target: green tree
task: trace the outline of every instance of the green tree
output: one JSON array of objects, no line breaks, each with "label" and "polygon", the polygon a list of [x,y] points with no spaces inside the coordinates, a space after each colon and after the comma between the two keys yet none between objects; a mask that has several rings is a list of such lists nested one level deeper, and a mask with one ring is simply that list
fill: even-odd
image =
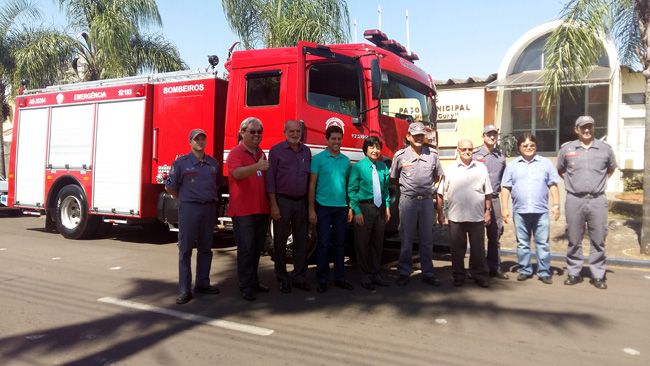
[{"label": "green tree", "polygon": [[222,0],[222,6],[230,27],[240,38],[245,48],[249,49],[261,46],[268,48],[293,46],[300,40],[310,41],[324,44],[331,43],[345,43],[349,37],[349,16],[346,0]]},{"label": "green tree", "polygon": [[646,111],[645,124],[644,183],[642,231],[641,232],[641,253],[650,254],[650,77],[649,29],[650,25],[650,0],[570,0],[562,12],[562,24],[550,35],[545,47],[544,84],[545,88],[542,97],[542,107],[548,114],[551,104],[563,93],[573,94],[573,89],[566,86],[582,82],[597,61],[603,46],[603,39],[610,38],[615,42],[622,63],[641,70],[646,81],[645,100]]},{"label": "green tree", "polygon": [[[19,87],[21,78],[29,79],[41,85],[58,80],[62,77],[62,65],[69,61],[72,49],[72,44],[69,39],[53,29],[40,25],[41,13],[30,0],[10,0],[0,8],[0,131],[10,113],[8,102],[9,93],[15,94]],[[4,136],[0,133],[0,175],[4,176],[6,172],[4,157]],[[36,57],[29,59],[26,50],[38,50]],[[22,64],[29,64],[29,68],[21,69]]]},{"label": "green tree", "polygon": [[[148,71],[162,72],[179,70],[187,68],[175,46],[158,33],[149,34],[142,31],[152,26],[159,27],[163,25],[155,0],[55,0],[66,14],[70,31],[80,35],[75,41],[75,56],[71,67],[81,80],[93,80],[129,76]],[[24,68],[30,67],[25,63]]]}]

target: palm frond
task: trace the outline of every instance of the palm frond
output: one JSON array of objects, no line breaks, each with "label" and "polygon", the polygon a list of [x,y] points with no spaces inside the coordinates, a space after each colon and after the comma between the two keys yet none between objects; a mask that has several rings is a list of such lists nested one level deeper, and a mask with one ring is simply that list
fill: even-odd
[{"label": "palm frond", "polygon": [[174,71],[187,69],[187,65],[182,60],[178,51],[174,45],[159,34],[145,35],[133,41],[132,58],[134,61],[129,71],[134,74],[138,72],[142,73],[147,71],[162,72]]}]

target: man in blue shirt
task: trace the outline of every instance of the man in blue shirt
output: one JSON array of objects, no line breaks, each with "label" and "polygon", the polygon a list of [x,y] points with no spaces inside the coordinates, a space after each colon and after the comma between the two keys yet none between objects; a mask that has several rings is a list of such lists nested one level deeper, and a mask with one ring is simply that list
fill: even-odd
[{"label": "man in blue shirt", "polygon": [[179,295],[176,300],[177,305],[184,304],[192,300],[191,284],[192,280],[191,267],[191,257],[194,244],[196,242],[197,256],[195,292],[209,294],[219,294],[218,288],[210,285],[209,275],[212,258],[212,247],[213,233],[217,211],[218,187],[223,181],[220,163],[212,157],[205,154],[206,134],[202,129],[195,129],[190,132],[189,139],[192,151],[188,154],[180,157],[174,162],[165,185],[165,190],[179,201],[179,244]]},{"label": "man in blue shirt", "polygon": [[560,180],[558,173],[549,160],[536,154],[536,137],[529,133],[523,133],[517,139],[519,149],[521,156],[508,164],[505,170],[501,184],[501,196],[502,216],[504,223],[508,223],[510,216],[508,205],[511,193],[513,202],[513,217],[518,242],[517,251],[517,256],[519,267],[518,281],[524,281],[532,277],[531,254],[530,246],[531,234],[534,235],[538,267],[537,274],[539,279],[546,284],[552,284],[552,276],[550,270],[549,223],[548,194],[550,190],[552,201],[551,215],[556,222],[559,217],[559,193],[557,185]]}]

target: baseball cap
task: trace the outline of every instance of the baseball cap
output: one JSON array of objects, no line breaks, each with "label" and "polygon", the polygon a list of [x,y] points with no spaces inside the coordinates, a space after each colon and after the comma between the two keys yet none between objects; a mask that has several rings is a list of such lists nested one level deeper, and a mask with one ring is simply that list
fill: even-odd
[{"label": "baseball cap", "polygon": [[207,137],[207,135],[204,130],[198,128],[192,130],[189,135],[189,139],[190,141],[194,140],[197,136],[202,134],[203,135]]},{"label": "baseball cap", "polygon": [[498,132],[498,129],[492,124],[488,124],[490,125],[486,125],[483,130],[483,134],[486,134],[490,132]]},{"label": "baseball cap", "polygon": [[409,134],[414,135],[425,134],[426,132],[425,126],[420,122],[414,122],[409,125],[408,132]]},{"label": "baseball cap", "polygon": [[581,116],[577,118],[575,123],[575,127],[581,127],[588,124],[594,124],[594,119],[590,116]]}]

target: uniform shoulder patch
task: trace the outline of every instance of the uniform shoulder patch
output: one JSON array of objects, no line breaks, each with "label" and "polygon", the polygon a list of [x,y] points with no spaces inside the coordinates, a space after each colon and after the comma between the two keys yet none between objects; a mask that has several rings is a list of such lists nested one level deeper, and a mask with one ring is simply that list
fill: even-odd
[{"label": "uniform shoulder patch", "polygon": [[564,148],[564,147],[572,142],[573,141],[568,141],[564,143],[560,146],[560,148]]},{"label": "uniform shoulder patch", "polygon": [[393,159],[394,159],[404,154],[406,150],[405,149],[401,149],[399,150],[394,154]]}]

